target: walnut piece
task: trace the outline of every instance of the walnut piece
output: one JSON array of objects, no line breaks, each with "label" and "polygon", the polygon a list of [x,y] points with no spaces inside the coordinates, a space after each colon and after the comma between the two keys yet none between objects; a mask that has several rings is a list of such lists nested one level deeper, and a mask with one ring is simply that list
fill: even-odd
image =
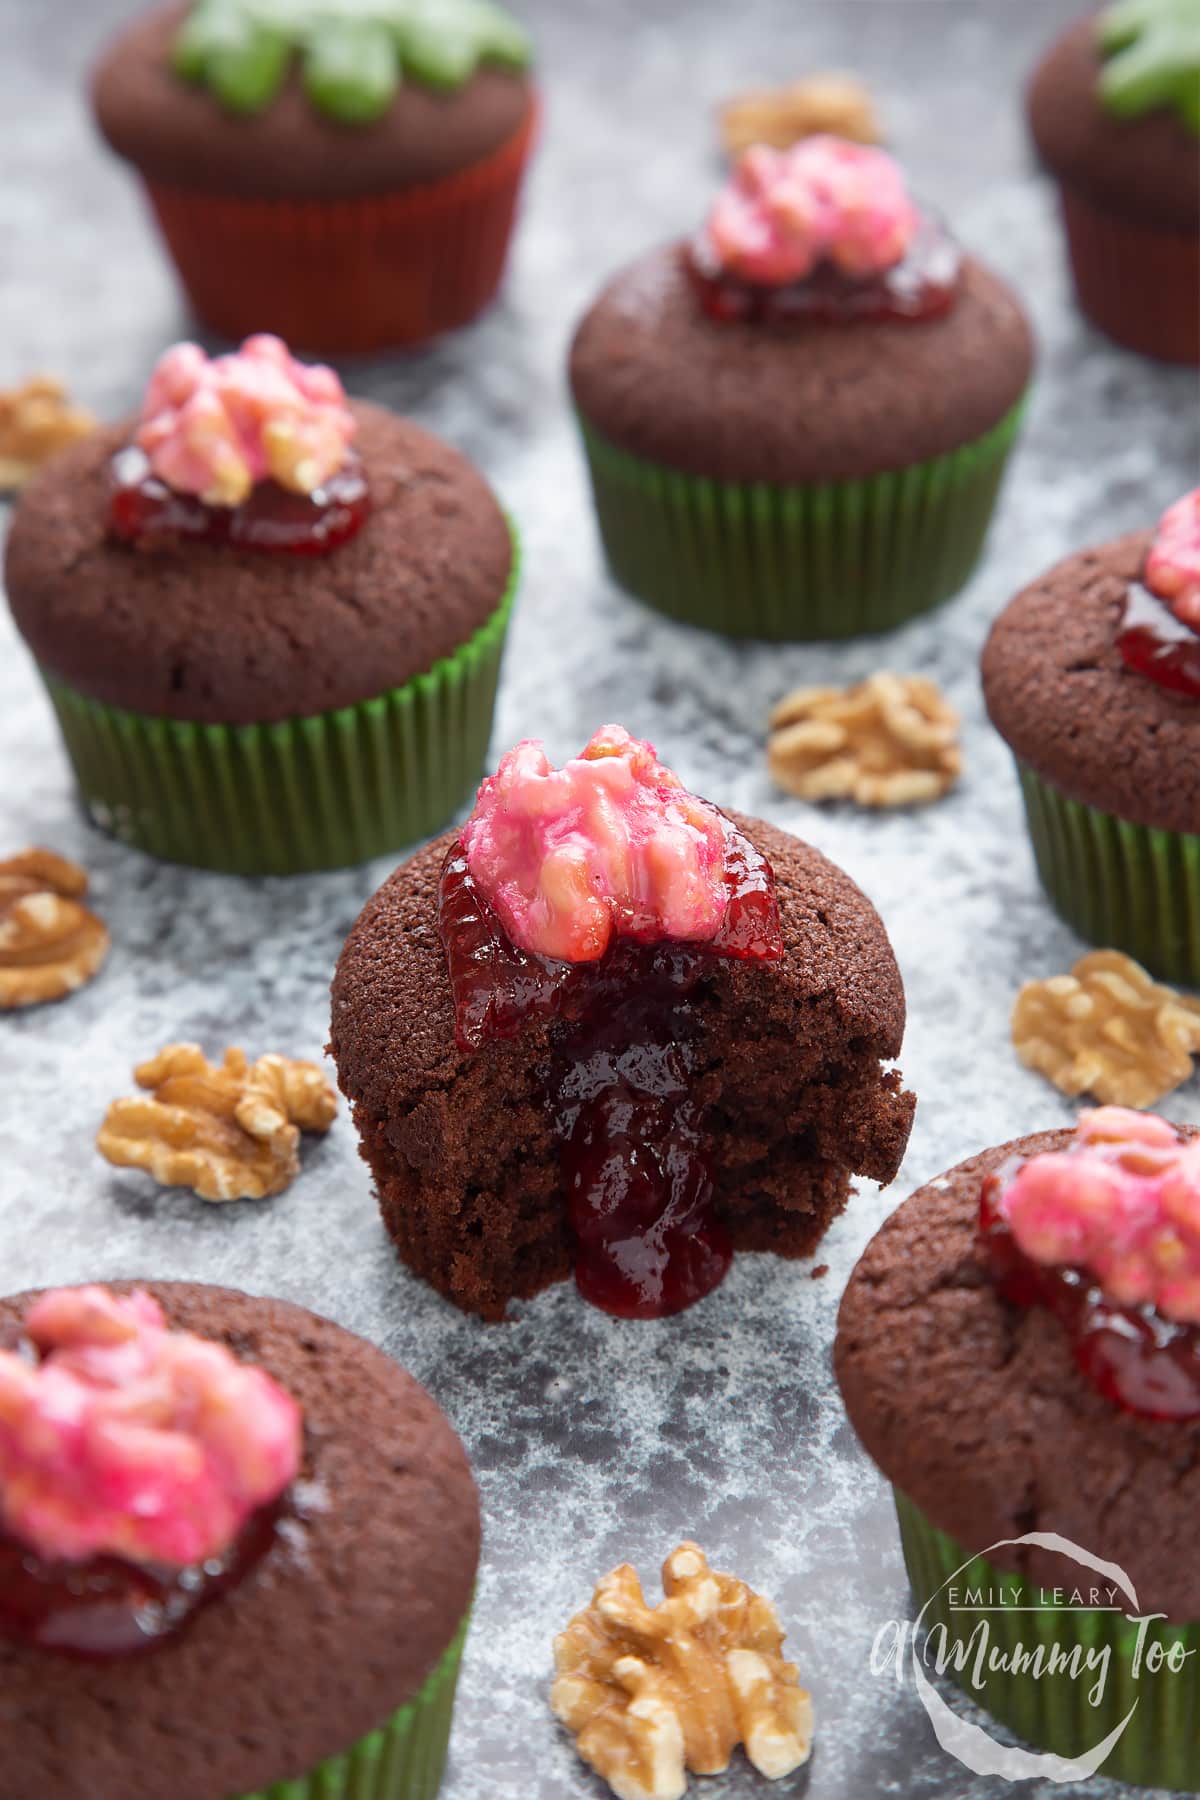
[{"label": "walnut piece", "polygon": [[787,695],[771,712],[767,754],[769,773],[780,788],[810,802],[849,799],[864,807],[899,807],[929,802],[945,794],[958,781],[963,765],[957,738],[960,720],[931,678],[880,672],[846,689],[829,686],[800,687]]},{"label": "walnut piece", "polygon": [[748,92],[727,102],[720,111],[721,138],[727,154],[733,159],[756,143],[783,149],[808,136],[824,132],[869,145],[882,141],[870,93],[858,80],[847,74],[828,71],[780,87]]},{"label": "walnut piece", "polygon": [[60,449],[97,428],[93,415],[71,403],[61,382],[47,375],[35,375],[16,389],[0,391],[0,491],[12,491],[23,486],[38,467]]},{"label": "walnut piece", "polygon": [[661,1569],[665,1599],[655,1608],[647,1606],[635,1569],[623,1564],[597,1583],[590,1607],[576,1615],[555,1641],[556,1676],[549,1696],[555,1714],[574,1735],[579,1755],[606,1780],[619,1800],[680,1800],[687,1787],[687,1770],[706,1775],[725,1770],[734,1747],[741,1741],[754,1768],[772,1779],[788,1774],[809,1759],[812,1736],[812,1699],[798,1684],[798,1669],[781,1656],[784,1634],[773,1606],[736,1578],[711,1571],[699,1546],[685,1541],[669,1556]]},{"label": "walnut piece", "polygon": [[1028,983],[1019,992],[1012,1016],[1012,1039],[1021,1063],[1046,1075],[1062,1093],[1072,1097],[1088,1092],[1105,1104],[1147,1109],[1191,1076],[1194,1056],[1200,1052],[1200,1001],[1182,996],[1168,986],[1157,984],[1141,965],[1117,950],[1098,950],[1081,957],[1070,974]]},{"label": "walnut piece", "polygon": [[46,849],[30,848],[0,863],[0,1010],[12,1010],[61,999],[90,980],[103,964],[111,945],[110,935],[101,920],[80,903],[89,886],[84,869]]},{"label": "walnut piece", "polygon": [[199,1197],[217,1202],[264,1197],[283,1191],[298,1172],[300,1130],[324,1134],[333,1122],[337,1105],[335,1092],[317,1065],[268,1053],[251,1065],[241,1049],[227,1048],[222,1066],[210,1065],[197,1045],[176,1043],[134,1070],[135,1081],[149,1094],[118,1099],[110,1105],[96,1142],[101,1154],[114,1165],[144,1169],[164,1186],[189,1186]]}]

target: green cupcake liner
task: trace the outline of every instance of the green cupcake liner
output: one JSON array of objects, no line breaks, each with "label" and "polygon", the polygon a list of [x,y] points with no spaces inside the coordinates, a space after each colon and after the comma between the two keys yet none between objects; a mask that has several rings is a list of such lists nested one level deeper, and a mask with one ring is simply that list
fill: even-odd
[{"label": "green cupcake liner", "polygon": [[[972,1685],[970,1666],[959,1669],[949,1660],[946,1670],[970,1698],[1038,1750],[1073,1759],[1100,1745],[1129,1713],[1129,1720],[1097,1773],[1137,1785],[1200,1793],[1200,1654],[1200,1624],[1173,1625],[1157,1619],[1147,1627],[1139,1661],[1137,1649],[1140,1628],[1122,1612],[1080,1608],[1043,1610],[1038,1587],[969,1553],[934,1526],[906,1495],[893,1489],[907,1570],[926,1633],[944,1625],[946,1640],[961,1645],[984,1626],[989,1650],[1009,1659],[1016,1652],[1091,1651],[1096,1659],[1092,1672],[1072,1681],[1068,1672],[1014,1673],[1011,1668],[987,1673],[984,1689]],[[947,1583],[959,1589],[1003,1590],[1005,1604],[977,1609],[949,1602]],[[1181,1669],[1151,1668],[1153,1643],[1182,1660]],[[1104,1693],[1096,1706],[1086,1698],[1107,1651]],[[926,1638],[923,1668],[932,1674],[932,1647]]]},{"label": "green cupcake liner", "polygon": [[1126,952],[1161,979],[1200,987],[1200,836],[1141,826],[1069,799],[1018,760],[1017,765],[1040,880],[1059,914],[1087,941]]},{"label": "green cupcake liner", "polygon": [[445,1765],[461,1657],[469,1624],[468,1614],[445,1653],[416,1696],[385,1723],[342,1754],[323,1761],[305,1777],[275,1783],[240,1800],[433,1800],[439,1789]]},{"label": "green cupcake liner", "polygon": [[473,791],[486,757],[505,635],[520,574],[516,539],[509,587],[496,611],[461,648],[406,684],[358,704],[273,724],[233,726],[189,723],[139,714],[92,700],[41,668],[86,809],[95,823],[122,841],[167,861],[241,875],[281,875],[349,866],[424,839],[446,824]]},{"label": "green cupcake liner", "polygon": [[692,476],[627,454],[580,420],[604,550],[613,576],[632,594],[674,618],[732,636],[784,641],[835,639],[886,631],[948,598],[966,582],[980,553],[1025,404],[1024,398],[994,428],[967,446],[928,461],[860,480],[804,484],[736,483]]}]

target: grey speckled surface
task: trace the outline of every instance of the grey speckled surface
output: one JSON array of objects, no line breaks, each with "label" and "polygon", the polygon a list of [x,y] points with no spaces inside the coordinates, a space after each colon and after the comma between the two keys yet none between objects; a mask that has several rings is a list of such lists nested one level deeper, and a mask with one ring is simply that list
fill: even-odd
[{"label": "grey speckled surface", "polygon": [[[922,1102],[905,1170],[890,1194],[863,1191],[827,1240],[828,1278],[763,1259],[744,1259],[718,1294],[682,1320],[640,1327],[605,1320],[560,1287],[502,1329],[463,1319],[394,1266],[347,1122],[307,1156],[302,1179],[276,1202],[220,1210],[109,1172],[90,1151],[96,1122],[135,1061],[169,1038],[316,1054],[327,1032],[327,982],[341,939],[384,866],[285,884],[246,884],[159,867],[102,839],[78,817],[48,711],[23,651],[0,619],[0,849],[39,839],[87,861],[116,945],[106,974],[68,1005],[0,1024],[4,1286],[135,1272],[232,1283],[306,1302],[383,1344],[427,1382],[466,1438],[484,1492],[486,1551],[445,1800],[545,1800],[598,1795],[544,1705],[552,1635],[612,1563],[628,1556],[648,1574],[684,1534],[777,1599],[816,1699],[820,1736],[807,1791],[814,1800],[982,1800],[1006,1786],[972,1778],[938,1749],[914,1694],[867,1670],[875,1628],[907,1607],[889,1496],[852,1441],[829,1372],[835,1305],[855,1256],[883,1216],[911,1187],[983,1144],[1070,1119],[1071,1109],[1011,1056],[1007,1016],[1019,980],[1066,967],[1080,949],[1037,892],[1006,755],[982,720],[975,661],[986,624],[1016,586],[1072,546],[1142,524],[1195,478],[1198,450],[1194,383],[1116,351],[1086,330],[1069,305],[1050,193],[1029,167],[1017,103],[1021,75],[1074,0],[680,0],[525,0],[544,47],[547,126],[505,299],[483,324],[432,354],[347,369],[349,386],[412,412],[480,461],[523,526],[529,567],[505,675],[495,745],[540,733],[559,757],[609,717],[651,736],[696,789],[811,836],[862,883],[887,920],[907,982],[911,1021],[902,1066]],[[740,85],[804,66],[857,66],[877,89],[893,139],[968,243],[1010,273],[1027,297],[1041,338],[1041,376],[1030,422],[981,572],[955,604],[886,644],[773,651],[734,648],[659,622],[613,590],[601,573],[560,376],[570,323],[611,266],[696,216],[714,176],[711,104]],[[90,142],[79,73],[130,0],[1,0],[0,386],[38,366],[58,370],[102,413],[131,405],[153,356],[187,324],[128,177]],[[965,713],[968,774],[954,798],[913,818],[814,813],[771,792],[759,753],[766,707],[790,682],[858,676],[881,663],[936,674]],[[742,1765],[694,1792],[734,1800],[768,1790]],[[1200,1117],[1194,1084],[1164,1109],[1180,1120]]]}]

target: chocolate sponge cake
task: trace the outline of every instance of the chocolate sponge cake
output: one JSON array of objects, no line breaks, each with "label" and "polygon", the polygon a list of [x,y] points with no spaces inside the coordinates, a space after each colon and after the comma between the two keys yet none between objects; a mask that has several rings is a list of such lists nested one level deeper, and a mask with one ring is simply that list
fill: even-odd
[{"label": "chocolate sponge cake", "polygon": [[[151,1649],[132,1654],[66,1655],[14,1640],[0,1630],[0,1706],[4,1736],[3,1793],[56,1800],[129,1800],[135,1795],[197,1800],[286,1791],[306,1800],[337,1791],[383,1800],[373,1771],[387,1761],[389,1796],[429,1795],[444,1746],[461,1635],[471,1599],[479,1553],[479,1505],[467,1458],[453,1430],[425,1391],[384,1353],[328,1320],[291,1304],[190,1283],[148,1283],[140,1290],[161,1305],[171,1332],[191,1332],[265,1372],[301,1410],[303,1446],[299,1477],[268,1549],[229,1587]],[[0,1300],[0,1335],[11,1344],[35,1295]]]},{"label": "chocolate sponge cake", "polygon": [[[889,1480],[942,1530],[972,1553],[1033,1531],[1054,1532],[1099,1554],[1115,1555],[1136,1586],[1144,1611],[1200,1620],[1200,1569],[1190,1549],[1200,1491],[1200,1422],[1155,1421],[1115,1407],[1081,1373],[1059,1320],[1041,1306],[1013,1306],[996,1290],[979,1233],[980,1194],[985,1177],[1018,1159],[1067,1148],[1073,1134],[1062,1130],[1037,1134],[978,1154],[922,1188],[894,1212],[871,1242],[851,1277],[840,1311],[833,1363],[848,1414],[867,1452]],[[1051,1585],[1077,1576],[1050,1548],[1010,1545],[989,1550],[989,1561]]]},{"label": "chocolate sponge cake", "polygon": [[[499,1320],[510,1304],[570,1275],[577,1255],[558,1138],[547,1102],[547,1077],[564,1033],[559,1019],[530,1017],[516,1034],[467,1050],[456,1044],[454,996],[438,925],[439,880],[457,839],[445,835],[404,863],[367,904],[343,949],[333,984],[332,1047],[388,1228],[407,1264],[462,1309]],[[853,882],[814,849],[766,823],[733,815],[731,822],[773,868],[783,953],[776,962],[710,958],[690,996],[697,1031],[689,1078],[697,1100],[699,1149],[711,1168],[715,1219],[734,1249],[805,1257],[847,1202],[852,1174],[891,1181],[906,1146],[915,1102],[889,1064],[900,1052],[905,1001],[896,962],[879,917]]]}]

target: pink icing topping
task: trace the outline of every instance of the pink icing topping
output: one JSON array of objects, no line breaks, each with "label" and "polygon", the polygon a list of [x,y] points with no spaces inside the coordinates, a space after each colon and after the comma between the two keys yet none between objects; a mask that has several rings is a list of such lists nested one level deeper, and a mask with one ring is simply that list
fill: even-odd
[{"label": "pink icing topping", "polygon": [[1045,1265],[1083,1268],[1095,1276],[1107,1297],[1123,1306],[1151,1305],[1172,1321],[1200,1325],[1200,1140],[1181,1141],[1172,1125],[1158,1117],[1112,1106],[1082,1112],[1074,1141],[1069,1150],[1038,1155],[1023,1164],[998,1201],[1021,1250],[1032,1260]]},{"label": "pink icing topping", "polygon": [[716,259],[726,271],[758,284],[783,285],[805,278],[824,259],[849,276],[868,276],[888,269],[904,258],[919,221],[898,164],[882,150],[819,134],[781,151],[757,145],[740,156],[732,181],[719,193],[707,220],[707,233]]},{"label": "pink icing topping", "polygon": [[279,1497],[300,1469],[302,1420],[295,1401],[263,1370],[239,1363],[223,1345],[169,1329],[158,1303],[141,1289],[121,1298],[99,1286],[48,1291],[31,1305],[24,1322],[24,1334],[42,1355],[37,1363],[18,1352],[0,1351],[0,1515],[7,1530],[45,1558],[77,1561],[108,1553],[133,1562],[186,1568],[226,1551],[255,1511]]},{"label": "pink icing topping", "polygon": [[1144,568],[1145,586],[1170,604],[1178,619],[1200,633],[1200,487],[1185,495],[1166,511],[1159,522]]},{"label": "pink icing topping", "polygon": [[152,472],[176,491],[200,496],[207,504],[234,507],[245,501],[255,484],[269,478],[295,492],[311,495],[341,467],[356,427],[339,377],[329,367],[298,363],[278,337],[261,334],[247,338],[238,351],[211,359],[195,343],[177,343],[158,360],[145,394],[135,441],[148,458]]},{"label": "pink icing topping", "polygon": [[725,830],[717,810],[685,791],[677,776],[658,762],[653,746],[610,724],[597,732],[580,756],[555,770],[538,741],[524,740],[504,756],[495,775],[482,783],[474,811],[460,834],[471,874],[517,947],[552,958],[580,963],[601,957],[614,934],[649,942],[665,938],[703,942],[718,934],[730,896],[724,880]]}]

